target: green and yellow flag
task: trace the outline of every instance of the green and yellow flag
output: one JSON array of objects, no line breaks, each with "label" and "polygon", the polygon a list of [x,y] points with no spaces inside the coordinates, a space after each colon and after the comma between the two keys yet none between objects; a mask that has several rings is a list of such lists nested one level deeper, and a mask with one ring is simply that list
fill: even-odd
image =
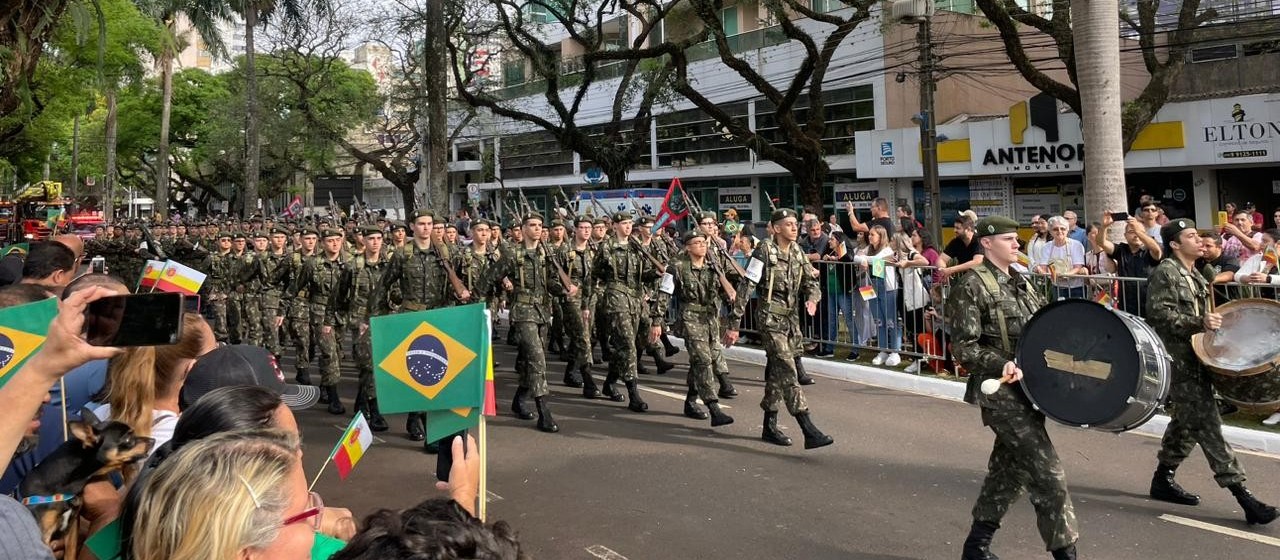
[{"label": "green and yellow flag", "polygon": [[433,310],[374,317],[370,323],[376,386],[380,408],[385,413],[400,413],[426,411],[449,411],[453,409],[478,408],[483,404],[485,371],[489,350],[487,342],[489,325],[486,319],[484,303]]},{"label": "green and yellow flag", "polygon": [[12,376],[44,343],[49,325],[58,312],[57,298],[51,298],[23,305],[0,309],[0,386],[5,385]]},{"label": "green and yellow flag", "polygon": [[[435,442],[459,432],[477,427],[482,414],[489,415],[496,415],[493,391],[494,387],[490,329],[485,328],[482,333],[483,362],[485,371],[483,405],[479,407],[465,407],[427,412],[426,442]],[[485,309],[483,320],[486,326],[491,324],[491,314]]]}]

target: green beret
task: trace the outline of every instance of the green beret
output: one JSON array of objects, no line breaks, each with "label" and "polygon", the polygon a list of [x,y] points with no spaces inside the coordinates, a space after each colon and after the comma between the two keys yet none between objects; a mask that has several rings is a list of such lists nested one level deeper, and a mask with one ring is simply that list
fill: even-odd
[{"label": "green beret", "polygon": [[364,236],[373,235],[382,235],[384,234],[383,230],[375,226],[364,226],[360,231]]},{"label": "green beret", "polygon": [[687,244],[694,239],[701,238],[705,240],[707,236],[702,232],[698,230],[694,229],[686,232],[682,238],[682,243]]},{"label": "green beret", "polygon": [[655,224],[656,223],[653,217],[649,216],[642,216],[637,221],[638,225],[647,227]]},{"label": "green beret", "polygon": [[525,224],[533,220],[537,220],[541,222],[546,223],[545,219],[540,213],[534,212],[530,212],[523,216],[521,224]]},{"label": "green beret", "polygon": [[565,228],[567,227],[563,219],[555,219],[551,221],[551,227],[553,228],[558,227]]},{"label": "green beret", "polygon": [[241,231],[235,231],[232,236],[233,240],[247,240],[248,238],[247,234]]},{"label": "green beret", "polygon": [[403,221],[395,220],[391,222],[391,230],[393,231],[397,229],[408,230],[406,225]]},{"label": "green beret", "polygon": [[430,209],[424,208],[420,208],[415,210],[412,214],[413,220],[423,217],[431,217],[434,222],[435,217],[434,213]]},{"label": "green beret", "polygon": [[327,228],[323,233],[323,238],[342,237],[346,236],[344,230],[333,228]]},{"label": "green beret", "polygon": [[594,223],[594,219],[590,216],[585,214],[580,214],[575,217],[574,225],[585,223],[583,222],[590,224]]},{"label": "green beret", "polygon": [[794,218],[798,220],[799,217],[795,210],[787,208],[774,210],[771,216],[770,223],[775,224],[784,220],[787,218]]},{"label": "green beret", "polygon": [[277,226],[270,229],[270,233],[274,235],[277,234],[284,235],[288,236],[290,234],[288,230],[282,227]]},{"label": "green beret", "polygon": [[318,237],[320,234],[318,230],[314,227],[309,226],[302,229],[301,232],[302,236],[307,236],[309,235]]},{"label": "green beret", "polygon": [[613,215],[612,219],[613,223],[620,223],[624,221],[633,221],[634,217],[631,213],[625,212],[618,212]]},{"label": "green beret", "polygon": [[976,223],[975,230],[976,234],[979,238],[993,235],[997,235],[1009,233],[1017,233],[1019,228],[1018,222],[1007,217],[1001,216],[989,216],[981,219]]},{"label": "green beret", "polygon": [[1161,227],[1160,232],[1162,240],[1166,243],[1176,240],[1181,233],[1187,229],[1196,229],[1196,225],[1193,220],[1186,218],[1180,218],[1175,220],[1171,220]]},{"label": "green beret", "polygon": [[592,221],[593,225],[606,225],[609,223],[607,219],[603,217],[595,217]]},{"label": "green beret", "polygon": [[711,211],[704,211],[697,214],[697,221],[700,222],[704,220],[718,221],[718,218],[715,212]]},{"label": "green beret", "polygon": [[270,234],[265,230],[257,230],[253,235],[254,239],[262,238],[263,239],[268,239]]},{"label": "green beret", "polygon": [[224,238],[229,239],[229,240],[233,238],[233,234],[227,231],[221,231],[217,234],[217,238],[220,240]]}]

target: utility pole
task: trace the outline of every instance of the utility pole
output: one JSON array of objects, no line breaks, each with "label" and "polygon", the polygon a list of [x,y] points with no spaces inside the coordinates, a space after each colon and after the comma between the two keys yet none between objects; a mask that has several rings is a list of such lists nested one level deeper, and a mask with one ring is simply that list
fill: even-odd
[{"label": "utility pole", "polygon": [[934,79],[934,61],[931,42],[931,15],[920,17],[918,39],[920,46],[920,115],[919,120],[923,174],[923,186],[930,198],[930,230],[936,243],[940,243],[943,227],[941,213],[941,201],[937,151],[937,133],[934,110],[934,92],[936,87]]}]

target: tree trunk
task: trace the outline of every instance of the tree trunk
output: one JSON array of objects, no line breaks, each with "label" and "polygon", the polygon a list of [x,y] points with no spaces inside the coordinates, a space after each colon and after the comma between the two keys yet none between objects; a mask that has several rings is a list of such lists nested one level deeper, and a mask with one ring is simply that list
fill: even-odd
[{"label": "tree trunk", "polygon": [[[167,219],[168,211],[168,197],[170,186],[170,173],[169,162],[170,148],[169,141],[170,117],[173,93],[173,65],[175,53],[167,47],[161,56],[162,92],[162,106],[158,154],[156,160],[156,194],[153,206],[153,211],[162,218]],[[174,19],[167,21],[168,32],[172,35],[174,31]]]},{"label": "tree trunk", "polygon": [[259,183],[260,151],[258,87],[255,60],[254,31],[258,21],[257,5],[250,4],[244,12],[246,30],[245,43],[246,48],[245,63],[246,84],[245,89],[246,117],[246,152],[246,156],[241,216],[246,218],[256,212],[259,199]]},{"label": "tree trunk", "polygon": [[116,153],[118,121],[116,83],[109,83],[105,93],[106,101],[105,140],[105,166],[103,182],[102,211],[105,219],[110,220],[114,219],[114,189],[116,178]]},{"label": "tree trunk", "polygon": [[[1077,69],[1081,96],[1083,137],[1085,147],[1085,168],[1084,215],[1081,219],[1082,225],[1092,221],[1103,211],[1121,211],[1127,206],[1125,181],[1121,115],[1118,4],[1117,0],[1075,0],[1072,7],[1072,19],[1075,24],[1075,50],[1091,54],[1081,59]],[[1122,235],[1122,230],[1118,227],[1111,235]]]},{"label": "tree trunk", "polygon": [[449,212],[449,194],[448,155],[450,149],[447,130],[446,101],[446,91],[449,86],[446,79],[447,60],[444,1],[427,1],[427,21],[426,38],[424,42],[426,99],[428,124],[427,129],[428,154],[424,154],[428,176],[428,205],[438,213]]}]

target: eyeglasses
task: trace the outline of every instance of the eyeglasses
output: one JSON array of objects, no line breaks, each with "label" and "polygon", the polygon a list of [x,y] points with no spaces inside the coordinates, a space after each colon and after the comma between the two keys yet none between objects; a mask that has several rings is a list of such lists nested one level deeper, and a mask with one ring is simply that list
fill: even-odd
[{"label": "eyeglasses", "polygon": [[324,505],[319,495],[314,492],[309,492],[309,507],[303,511],[295,515],[285,518],[282,523],[282,527],[297,523],[308,522],[312,529],[316,531],[320,529]]}]

